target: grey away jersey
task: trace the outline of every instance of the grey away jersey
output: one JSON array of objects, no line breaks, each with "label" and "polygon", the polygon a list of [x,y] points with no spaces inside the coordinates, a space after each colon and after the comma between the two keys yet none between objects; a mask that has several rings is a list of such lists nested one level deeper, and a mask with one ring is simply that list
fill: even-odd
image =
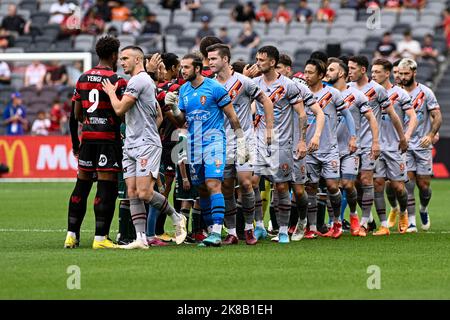
[{"label": "grey away jersey", "polygon": [[125,91],[124,94],[132,97],[135,99],[135,103],[125,115],[126,130],[125,147],[128,148],[132,148],[144,145],[153,145],[161,148],[161,142],[157,126],[156,120],[158,112],[157,110],[158,106],[156,98],[156,87],[154,82],[150,76],[144,71],[143,71],[130,78]]},{"label": "grey away jersey", "polygon": [[[316,99],[310,89],[304,84],[300,82],[295,82],[298,87],[300,90],[300,95],[301,99],[303,102],[305,110],[305,112],[308,112],[313,113],[310,109],[310,107],[316,103]],[[300,139],[300,137],[299,120],[298,115],[294,114],[293,122],[294,138],[293,137],[294,144],[294,148],[298,143]],[[309,142],[307,139],[306,143],[308,144]]]},{"label": "grey away jersey", "polygon": [[[338,151],[336,128],[337,130],[337,112],[347,108],[341,94],[338,90],[330,86],[323,85],[322,89],[314,94],[315,97],[319,105],[324,113],[325,119],[324,127],[321,136],[319,149],[313,153],[328,153],[332,151]],[[308,143],[314,135],[316,127],[316,119],[311,110],[307,110],[308,122],[306,137]]]},{"label": "grey away jersey", "polygon": [[440,108],[435,96],[432,90],[423,84],[417,83],[417,87],[411,92],[409,92],[412,101],[412,105],[417,115],[417,119],[418,123],[417,127],[414,132],[409,143],[409,149],[414,150],[433,149],[431,145],[427,148],[423,148],[419,147],[420,141],[431,129],[431,125],[430,112],[428,111],[435,110],[439,110]]},{"label": "grey away jersey", "polygon": [[[354,81],[348,84],[354,87],[359,90],[363,92],[369,101],[369,105],[371,108],[374,114],[378,124],[380,123],[381,113],[380,109],[386,108],[390,106],[390,103],[386,89],[371,79],[366,85],[359,89],[357,85]],[[364,118],[362,121],[361,126],[360,134],[361,140],[360,139],[361,148],[370,148],[372,143],[372,135],[369,124],[368,120]]]},{"label": "grey away jersey", "polygon": [[[382,111],[382,114],[379,128],[380,132],[380,146],[382,151],[397,151],[398,149],[399,138],[397,133],[393,125],[389,115],[384,111]],[[403,89],[398,86],[393,86],[387,91],[388,93],[389,99],[393,105],[395,111],[402,122],[403,126],[407,117],[405,111],[412,108],[411,103],[411,99],[407,92]],[[404,125],[404,130],[406,129]]]},{"label": "grey away jersey", "polygon": [[[255,78],[254,81],[259,88],[270,98],[274,105],[274,125],[273,146],[279,148],[292,148],[293,138],[293,116],[294,110],[292,106],[301,100],[300,90],[294,81],[280,74],[276,80],[271,84],[267,85],[262,76]],[[266,145],[265,134],[266,125],[263,105],[256,100],[256,108],[255,126],[257,134],[258,145]]]},{"label": "grey away jersey", "polygon": [[[358,149],[360,145],[360,134],[359,136],[362,121],[365,117],[364,114],[371,111],[371,109],[368,103],[368,98],[360,91],[354,87],[347,85],[347,88],[341,92],[342,96],[347,107],[351,113],[355,123],[357,142]],[[350,138],[350,134],[347,127],[345,119],[339,111],[338,116],[337,136],[340,156],[343,156],[349,154],[348,145]]]}]

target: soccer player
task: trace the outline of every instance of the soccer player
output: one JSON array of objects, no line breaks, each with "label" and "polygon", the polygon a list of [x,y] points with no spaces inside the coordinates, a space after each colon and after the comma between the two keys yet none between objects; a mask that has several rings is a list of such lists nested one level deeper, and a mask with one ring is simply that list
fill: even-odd
[{"label": "soccer player", "polygon": [[[360,175],[357,180],[356,184],[358,191],[358,201],[362,210],[362,215],[359,232],[359,236],[366,236],[368,231],[373,231],[376,227],[375,221],[371,214],[371,210],[374,200],[374,194],[373,173],[375,169],[375,162],[379,155],[380,150],[372,150],[371,146],[373,138],[368,121],[364,118],[361,123],[360,138],[360,145],[361,149],[360,158]],[[353,86],[365,94],[369,101],[369,105],[379,125],[381,114],[380,109],[385,109],[391,106],[386,89],[374,81],[369,79],[367,75],[369,63],[365,56],[351,56],[348,61],[350,86]],[[395,125],[401,125],[397,115],[391,109],[390,114],[392,120]]]},{"label": "soccer player", "polygon": [[[255,193],[255,203],[260,202],[259,177],[265,174],[274,184],[274,190],[277,194],[278,201],[276,214],[279,227],[278,242],[282,244],[289,243],[288,228],[291,205],[289,189],[289,183],[293,177],[294,164],[292,153],[295,148],[297,158],[304,158],[306,154],[306,141],[305,137],[306,125],[306,115],[300,94],[300,90],[292,80],[278,73],[276,67],[279,61],[279,53],[276,47],[270,46],[264,46],[259,49],[256,55],[256,64],[262,75],[254,79],[255,83],[271,100],[274,106],[274,114],[273,135],[269,133],[271,128],[269,120],[265,118],[264,105],[256,100],[257,109],[255,123],[257,140],[256,151],[256,160],[254,169],[255,175],[253,179],[253,185]],[[258,206],[255,209],[255,217],[256,223],[255,236],[258,240],[267,236],[267,232],[264,227],[262,207]],[[294,147],[293,134],[293,125],[294,109],[299,118],[300,141]],[[267,139],[268,133],[272,137],[269,145]]]},{"label": "soccer player", "polygon": [[[305,79],[310,89],[313,93],[319,105],[322,109],[325,115],[325,123],[320,140],[320,144],[319,149],[311,153],[306,156],[307,168],[308,176],[309,180],[306,185],[309,201],[308,213],[309,229],[304,238],[314,238],[318,235],[316,223],[317,223],[317,200],[316,196],[318,188],[318,183],[321,176],[325,179],[326,183],[328,196],[333,210],[334,218],[333,224],[330,230],[323,236],[338,238],[342,235],[342,224],[340,220],[341,194],[339,187],[340,171],[339,173],[340,163],[339,151],[336,132],[337,126],[337,112],[341,112],[345,120],[350,136],[348,147],[350,153],[354,153],[357,147],[356,142],[356,132],[355,123],[352,116],[345,103],[340,92],[336,89],[322,83],[322,79],[326,76],[326,65],[323,61],[315,59],[311,59],[306,62],[305,71]],[[317,125],[314,120],[314,116],[309,113],[308,118],[309,127],[307,133],[309,140],[313,128]]]},{"label": "soccer player", "polygon": [[[355,88],[348,85],[346,81],[348,74],[348,66],[342,60],[334,58],[330,58],[327,70],[327,76],[328,82],[341,92],[343,98],[354,119],[356,129],[357,145],[359,150],[360,138],[360,130],[362,119],[366,118],[369,123],[371,132],[373,137],[371,149],[373,154],[380,151],[380,145],[378,141],[379,131],[376,119],[371,110],[366,96],[361,92]],[[350,153],[348,149],[348,145],[351,138],[350,134],[346,126],[342,115],[338,113],[337,137],[340,156],[340,164],[341,186],[346,192],[346,196],[350,211],[350,234],[356,237],[359,233],[359,222],[358,215],[356,211],[357,201],[357,192],[355,186],[355,181],[358,175],[359,167],[359,157],[358,152]]]},{"label": "soccer player", "polygon": [[122,151],[120,135],[120,119],[115,113],[110,100],[104,93],[102,89],[102,80],[106,79],[115,84],[114,89],[120,98],[126,86],[125,80],[116,75],[117,62],[120,43],[117,39],[107,36],[99,39],[96,44],[96,52],[99,58],[99,64],[95,67],[82,74],[77,82],[73,98],[75,102],[75,109],[74,113],[78,121],[83,123],[81,138],[81,144],[78,156],[78,172],[76,185],[70,197],[68,213],[68,230],[64,246],[66,248],[73,248],[77,246],[76,234],[80,231],[81,224],[86,211],[86,205],[95,171],[98,177],[97,191],[94,203],[94,209],[96,225],[95,230],[95,236],[92,247],[95,249],[112,248],[118,247],[108,237],[110,227],[114,213],[116,200],[118,192],[117,173],[121,171]]},{"label": "soccer player", "polygon": [[[205,246],[221,246],[221,233],[225,209],[224,197],[221,190],[225,164],[226,138],[224,128],[224,113],[228,119],[237,136],[236,142],[238,150],[237,152],[238,164],[246,163],[247,154],[245,144],[245,139],[237,116],[232,105],[230,96],[224,87],[214,80],[201,75],[203,66],[201,58],[195,54],[186,54],[181,61],[181,70],[183,78],[187,81],[180,89],[178,103],[171,103],[173,113],[179,124],[187,122],[189,134],[189,145],[188,160],[191,166],[191,174],[192,184],[198,188],[201,209],[208,226],[212,226],[212,231],[208,237],[202,241]],[[171,98],[177,100],[176,94],[170,93]]]},{"label": "soccer player", "polygon": [[176,244],[182,244],[186,237],[186,218],[178,213],[171,207],[166,198],[154,190],[154,185],[158,176],[162,150],[160,138],[158,132],[158,118],[162,115],[155,96],[156,87],[154,82],[144,69],[144,55],[141,48],[134,46],[127,46],[120,51],[120,61],[125,73],[131,75],[122,100],[118,99],[115,93],[115,86],[108,80],[102,81],[103,89],[109,96],[117,116],[125,115],[126,131],[123,162],[125,180],[127,185],[131,214],[136,231],[136,240],[121,248],[128,249],[148,249],[147,237],[145,232],[147,215],[145,209],[144,202],[148,202],[149,204],[172,218],[176,231]]},{"label": "soccer player", "polygon": [[209,66],[209,64],[208,53],[207,48],[215,44],[219,44],[223,43],[220,39],[214,36],[207,36],[202,38],[199,45],[199,49],[203,59],[202,62],[203,65],[202,70],[202,76],[210,78],[212,78],[215,76],[214,73]]},{"label": "soccer player", "polygon": [[216,80],[225,87],[229,94],[235,111],[237,115],[248,144],[248,148],[251,156],[248,162],[242,165],[236,163],[236,146],[235,137],[228,119],[225,119],[225,128],[227,135],[227,160],[224,171],[224,180],[222,185],[225,201],[225,220],[228,230],[228,235],[222,244],[238,244],[238,238],[236,232],[236,210],[235,187],[235,179],[237,178],[241,195],[242,209],[245,220],[245,225],[244,229],[245,233],[246,244],[250,245],[254,245],[257,241],[254,235],[254,229],[253,225],[255,206],[255,196],[252,185],[253,165],[255,147],[253,123],[251,108],[251,103],[255,100],[263,105],[264,113],[267,122],[273,127],[273,106],[272,102],[259,88],[251,79],[239,73],[231,71],[230,62],[231,55],[229,47],[223,44],[216,44],[207,48],[209,63],[212,72],[216,74]]},{"label": "soccer player", "polygon": [[372,69],[372,79],[384,87],[387,91],[394,110],[403,124],[403,119],[408,119],[405,127],[394,126],[389,113],[382,109],[380,128],[381,153],[377,162],[374,176],[375,196],[375,207],[380,219],[381,225],[378,231],[373,233],[375,236],[390,235],[388,223],[386,217],[386,206],[384,196],[385,180],[389,179],[391,187],[395,193],[400,206],[400,213],[403,219],[399,225],[399,232],[404,233],[407,229],[407,214],[408,197],[405,185],[407,178],[405,160],[403,154],[407,149],[399,149],[401,140],[405,139],[407,144],[417,124],[416,115],[411,105],[411,100],[407,92],[398,86],[393,85],[389,80],[392,69],[392,63],[385,59],[378,59],[373,62]]},{"label": "soccer player", "polygon": [[407,232],[416,232],[414,187],[416,183],[419,189],[420,205],[420,214],[422,225],[422,230],[429,230],[430,226],[430,220],[428,212],[428,206],[432,193],[430,185],[432,173],[432,144],[437,135],[442,122],[440,107],[432,90],[423,84],[416,82],[417,64],[413,59],[402,59],[399,65],[399,74],[403,88],[408,92],[412,100],[412,104],[417,116],[417,127],[410,139],[406,160],[409,181],[407,182],[406,187],[408,191],[408,210],[409,224]]},{"label": "soccer player", "polygon": [[[294,227],[291,238],[292,241],[299,241],[304,237],[307,220],[308,194],[305,191],[305,184],[307,179],[306,162],[305,158],[299,159],[294,152],[294,170],[293,179],[291,184],[294,190],[294,196],[291,202],[295,209],[294,214],[291,213],[291,223]],[[311,91],[303,81],[295,81],[299,89],[302,102],[306,111],[314,114],[316,123],[314,135],[308,135],[312,137],[311,141],[305,141],[308,145],[308,152],[313,152],[317,150],[319,146],[320,138],[325,122],[324,114]],[[290,57],[285,54],[281,54],[279,62],[276,69],[279,73],[287,77],[291,77],[292,73],[291,69],[292,61]],[[300,140],[300,135],[298,117],[294,117],[294,143]]]}]

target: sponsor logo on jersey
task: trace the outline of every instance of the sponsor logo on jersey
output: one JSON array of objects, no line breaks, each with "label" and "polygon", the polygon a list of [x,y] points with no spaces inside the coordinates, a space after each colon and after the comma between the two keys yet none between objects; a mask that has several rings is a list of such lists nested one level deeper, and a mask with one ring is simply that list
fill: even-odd
[{"label": "sponsor logo on jersey", "polygon": [[99,165],[101,167],[105,166],[107,163],[107,157],[103,154],[101,154],[99,158],[98,166]]},{"label": "sponsor logo on jersey", "polygon": [[210,112],[205,110],[195,110],[187,114],[187,118],[188,122],[197,121],[204,121],[208,119],[210,115]]}]

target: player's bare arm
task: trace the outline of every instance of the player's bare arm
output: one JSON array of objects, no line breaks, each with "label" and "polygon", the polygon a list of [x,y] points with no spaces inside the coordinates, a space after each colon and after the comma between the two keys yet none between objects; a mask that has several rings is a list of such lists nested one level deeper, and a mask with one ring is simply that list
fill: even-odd
[{"label": "player's bare arm", "polygon": [[125,94],[120,101],[118,97],[117,98],[116,91],[118,86],[117,82],[113,85],[108,78],[102,81],[103,90],[109,97],[112,105],[116,114],[120,116],[124,115],[127,111],[131,109],[135,103],[135,98]]},{"label": "player's bare arm", "polygon": [[399,144],[399,150],[403,153],[407,151],[408,145],[403,131],[403,127],[400,119],[394,109],[393,105],[388,106],[385,110],[389,116],[396,131],[400,139]]},{"label": "player's bare arm", "polygon": [[405,113],[409,119],[408,127],[405,133],[405,138],[407,142],[408,143],[414,131],[418,124],[417,117],[416,113],[413,108],[411,108],[405,111]]},{"label": "player's bare arm", "polygon": [[163,121],[163,116],[161,108],[158,102],[157,104],[157,109],[156,107],[157,112],[156,123],[158,128],[159,128]]},{"label": "player's bare arm", "polygon": [[294,110],[296,111],[298,116],[299,122],[299,126],[300,138],[296,148],[296,151],[298,159],[302,159],[306,156],[307,152],[306,143],[307,116],[304,107],[303,101],[299,101],[293,105]]},{"label": "player's bare arm", "polygon": [[316,129],[313,138],[312,138],[308,147],[308,152],[311,153],[319,149],[320,139],[322,133],[325,121],[325,117],[323,112],[318,103],[316,101],[310,108],[316,118]]},{"label": "player's bare arm", "polygon": [[364,114],[365,117],[368,121],[369,125],[372,135],[372,140],[371,153],[370,157],[374,160],[376,160],[379,156],[381,152],[381,150],[379,142],[379,129],[377,121],[372,111],[370,110]]},{"label": "player's bare arm", "polygon": [[442,117],[441,113],[439,109],[435,109],[430,111],[431,129],[429,133],[424,137],[421,139],[420,146],[421,147],[425,148],[431,145],[433,140],[435,136],[438,132],[440,128],[442,121]]},{"label": "player's bare arm", "polygon": [[265,118],[266,124],[266,137],[267,145],[271,145],[272,139],[272,134],[274,118],[273,115],[273,104],[272,102],[263,91],[256,97],[256,100],[262,104],[264,109]]},{"label": "player's bare arm", "polygon": [[74,107],[74,111],[75,119],[80,122],[84,119],[81,118],[83,117],[82,112],[82,106],[81,101],[75,101]]}]

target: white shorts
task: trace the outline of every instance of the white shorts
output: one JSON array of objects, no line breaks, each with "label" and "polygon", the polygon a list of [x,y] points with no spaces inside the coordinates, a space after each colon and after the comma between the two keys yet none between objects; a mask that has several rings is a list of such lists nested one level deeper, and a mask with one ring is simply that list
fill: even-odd
[{"label": "white shorts", "polygon": [[159,171],[162,152],[162,148],[152,145],[146,145],[133,148],[123,148],[123,173],[124,179],[132,177],[145,177],[151,174],[154,179],[158,178]]},{"label": "white shorts", "polygon": [[421,150],[407,150],[406,156],[406,160],[407,170],[408,171],[416,172],[417,175],[433,175],[433,171],[432,150],[430,149],[425,149]]}]

